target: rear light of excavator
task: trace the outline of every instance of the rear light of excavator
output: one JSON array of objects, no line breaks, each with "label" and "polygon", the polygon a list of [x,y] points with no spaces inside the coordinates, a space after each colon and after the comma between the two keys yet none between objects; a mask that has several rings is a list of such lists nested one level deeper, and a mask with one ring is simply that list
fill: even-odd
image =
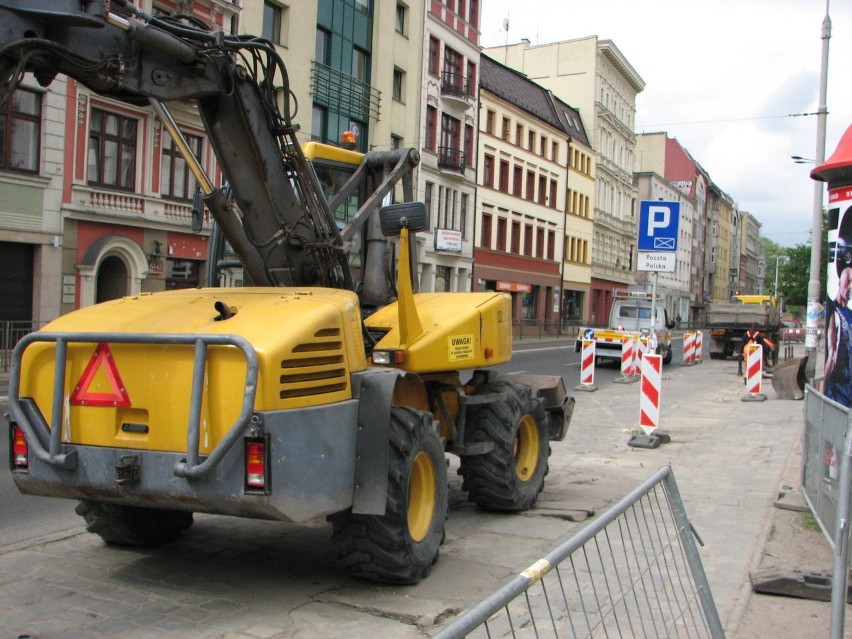
[{"label": "rear light of excavator", "polygon": [[250,438],[245,440],[245,489],[252,492],[261,491],[265,492],[268,485],[268,468],[267,443],[265,439],[261,438]]},{"label": "rear light of excavator", "polygon": [[397,365],[405,363],[405,351],[401,350],[374,350],[372,354],[372,360],[375,365]]},{"label": "rear light of excavator", "polygon": [[13,470],[28,470],[28,445],[23,432],[16,424],[12,424],[11,431],[11,461]]}]

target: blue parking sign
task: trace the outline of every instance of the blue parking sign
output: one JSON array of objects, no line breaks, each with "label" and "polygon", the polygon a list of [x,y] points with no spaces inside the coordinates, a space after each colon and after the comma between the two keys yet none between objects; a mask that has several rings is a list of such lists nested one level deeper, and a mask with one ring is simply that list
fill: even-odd
[{"label": "blue parking sign", "polygon": [[680,202],[648,201],[640,201],[640,214],[638,238],[638,251],[658,251],[673,252],[677,250],[677,245],[680,209]]}]

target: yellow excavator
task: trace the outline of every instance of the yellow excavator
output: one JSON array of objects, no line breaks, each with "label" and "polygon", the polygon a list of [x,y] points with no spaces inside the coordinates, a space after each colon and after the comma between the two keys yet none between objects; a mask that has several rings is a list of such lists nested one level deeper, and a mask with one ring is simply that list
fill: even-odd
[{"label": "yellow excavator", "polygon": [[[192,227],[199,231],[205,205],[216,222],[209,263],[212,274],[241,267],[248,285],[145,293],[79,309],[26,336],[14,349],[9,388],[10,463],[14,481],[22,493],[74,499],[88,529],[113,545],[158,545],[189,528],[195,512],[299,522],[330,520],[340,563],[353,576],[382,582],[418,583],[437,561],[447,515],[447,452],[459,455],[463,488],[478,506],[493,511],[521,511],[534,506],[548,470],[549,442],[564,438],[573,406],[561,377],[499,375],[492,369],[512,358],[511,307],[505,293],[417,293],[412,241],[428,224],[424,204],[411,201],[415,149],[348,155],[352,176],[331,193],[298,143],[289,111],[287,72],[271,44],[259,38],[225,35],[178,16],[149,15],[127,1],[18,0],[0,2],[0,99],[6,100],[29,72],[44,86],[63,73],[102,95],[154,109],[201,185]],[[166,106],[173,100],[194,100],[228,185],[214,188],[185,143]],[[359,208],[343,225],[334,212],[355,197]],[[402,190],[401,202],[380,208],[387,195]],[[357,253],[360,265],[354,278],[350,258]]]}]

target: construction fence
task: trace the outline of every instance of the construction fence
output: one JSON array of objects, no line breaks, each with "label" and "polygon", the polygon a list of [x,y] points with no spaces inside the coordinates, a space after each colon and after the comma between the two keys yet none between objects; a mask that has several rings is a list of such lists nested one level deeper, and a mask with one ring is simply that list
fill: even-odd
[{"label": "construction fence", "polygon": [[834,550],[834,561],[831,594],[831,637],[838,639],[844,638],[849,562],[850,515],[850,493],[852,489],[852,431],[850,417],[850,409],[831,400],[808,384],[805,390],[805,426],[803,438],[802,491],[811,511],[818,522],[828,542]]},{"label": "construction fence", "polygon": [[463,637],[540,637],[725,637],[698,551],[695,532],[689,521],[671,469],[667,465],[581,529],[578,533],[529,567],[492,595],[451,622],[436,635],[436,639],[453,639]]}]

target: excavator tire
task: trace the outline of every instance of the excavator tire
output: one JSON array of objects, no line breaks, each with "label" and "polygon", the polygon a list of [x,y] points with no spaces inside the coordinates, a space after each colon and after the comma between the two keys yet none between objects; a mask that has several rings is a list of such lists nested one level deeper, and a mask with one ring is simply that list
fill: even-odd
[{"label": "excavator tire", "polygon": [[469,499],[485,510],[511,512],[528,510],[534,505],[544,485],[550,451],[546,418],[541,403],[533,398],[529,387],[506,380],[497,380],[480,389],[480,394],[503,393],[505,399],[478,406],[472,406],[467,416],[467,434],[465,443],[493,442],[494,448],[485,454],[462,456],[458,473],[463,477],[462,489],[468,491]]},{"label": "excavator tire", "polygon": [[193,524],[193,516],[191,512],[117,505],[88,501],[80,501],[74,511],[85,519],[87,531],[97,534],[108,544],[127,546],[158,546],[170,541]]},{"label": "excavator tire", "polygon": [[402,584],[415,584],[427,576],[438,559],[447,515],[448,489],[445,458],[442,444],[429,413],[404,407],[391,407],[387,504],[383,516],[354,514],[349,510],[332,517],[333,530],[332,543],[337,547],[339,563],[354,577],[383,583]]}]

